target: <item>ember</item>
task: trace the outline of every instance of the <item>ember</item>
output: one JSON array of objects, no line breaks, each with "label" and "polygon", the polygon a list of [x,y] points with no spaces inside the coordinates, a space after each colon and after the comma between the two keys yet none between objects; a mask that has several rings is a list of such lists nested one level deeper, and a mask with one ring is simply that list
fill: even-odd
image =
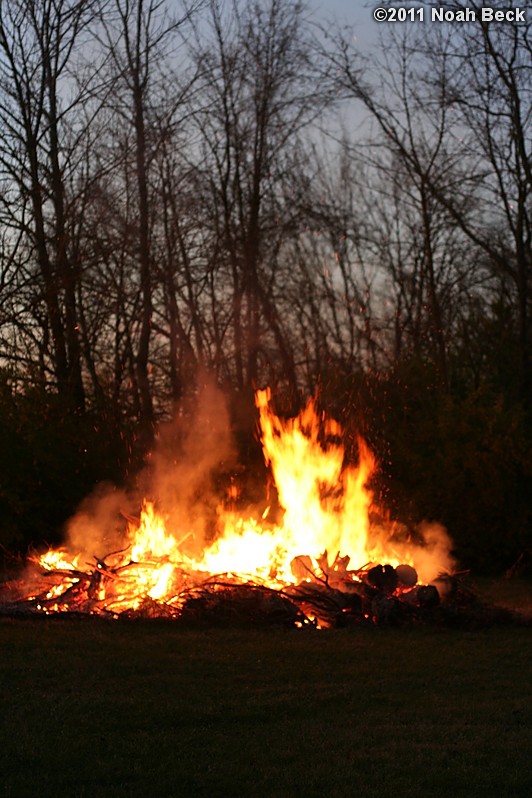
[{"label": "ember", "polygon": [[326,627],[357,623],[395,623],[418,618],[439,605],[443,582],[434,581],[452,566],[449,537],[437,524],[419,530],[416,542],[397,524],[371,521],[378,516],[368,482],[375,468],[375,459],[363,439],[358,440],[359,460],[357,467],[345,464],[339,424],[318,414],[311,400],[297,418],[281,419],[272,411],[270,391],[257,391],[256,403],[260,416],[260,434],[266,463],[270,466],[284,514],[280,523],[267,522],[267,509],[259,519],[239,517],[234,510],[219,509],[220,535],[196,552],[190,531],[179,529],[149,501],[144,501],[138,521],[130,518],[121,549],[91,558],[67,549],[51,550],[33,560],[23,579],[9,584],[4,591],[3,611],[45,614],[64,613],[86,613],[115,617],[170,617],[189,622],[210,616],[226,623],[236,618],[254,623],[278,622],[289,625]]}]

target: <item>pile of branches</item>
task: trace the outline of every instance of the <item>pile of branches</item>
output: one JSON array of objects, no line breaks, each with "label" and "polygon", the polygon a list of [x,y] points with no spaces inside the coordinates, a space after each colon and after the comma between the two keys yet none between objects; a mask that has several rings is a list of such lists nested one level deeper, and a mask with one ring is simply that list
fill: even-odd
[{"label": "pile of branches", "polygon": [[275,589],[251,580],[245,582],[229,574],[206,577],[204,573],[192,573],[173,568],[171,599],[156,599],[138,592],[138,575],[162,564],[130,562],[114,566],[109,563],[114,555],[94,559],[87,570],[41,569],[34,563],[23,575],[0,586],[0,615],[15,617],[46,615],[77,616],[95,615],[117,619],[168,619],[185,626],[260,627],[268,626],[336,628],[355,626],[398,626],[410,624],[425,624],[471,628],[521,622],[521,617],[511,611],[484,604],[465,585],[461,574],[444,574],[432,585],[419,585],[417,573],[411,566],[369,565],[355,571],[348,570],[348,558],[338,558],[330,566],[326,553],[318,560],[319,572],[314,571],[310,557],[297,557],[292,564],[292,570],[299,583]]}]

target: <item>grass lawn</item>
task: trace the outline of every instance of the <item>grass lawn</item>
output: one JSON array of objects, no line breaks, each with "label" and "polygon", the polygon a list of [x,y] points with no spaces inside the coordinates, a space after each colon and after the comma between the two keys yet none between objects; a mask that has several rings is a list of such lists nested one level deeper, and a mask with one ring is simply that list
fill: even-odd
[{"label": "grass lawn", "polygon": [[168,624],[40,619],[27,621],[0,619],[1,660],[0,665],[1,702],[0,795],[39,798],[50,796],[314,796],[400,797],[471,796],[532,796],[532,629],[510,628],[473,632],[420,629],[375,629],[322,632],[268,630],[260,631],[185,631]]}]

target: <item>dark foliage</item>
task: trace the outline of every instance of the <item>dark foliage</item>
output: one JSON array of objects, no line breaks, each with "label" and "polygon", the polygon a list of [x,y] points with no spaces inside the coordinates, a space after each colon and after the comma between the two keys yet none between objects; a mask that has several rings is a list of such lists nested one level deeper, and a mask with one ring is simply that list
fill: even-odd
[{"label": "dark foliage", "polygon": [[31,544],[61,542],[61,528],[80,502],[100,481],[122,479],[131,460],[125,435],[113,434],[96,416],[71,412],[56,395],[33,391],[23,394],[12,394],[5,376],[0,385],[0,545],[11,550],[24,550]]}]

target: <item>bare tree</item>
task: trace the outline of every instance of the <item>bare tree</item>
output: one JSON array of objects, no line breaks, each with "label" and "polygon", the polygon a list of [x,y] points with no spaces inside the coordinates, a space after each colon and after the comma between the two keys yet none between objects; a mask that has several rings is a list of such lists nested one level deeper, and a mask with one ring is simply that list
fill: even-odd
[{"label": "bare tree", "polygon": [[[417,275],[414,279],[420,292],[418,300],[428,313],[430,337],[433,343],[434,361],[437,366],[442,385],[446,388],[449,384],[447,341],[441,304],[439,262],[436,250],[436,203],[431,186],[449,185],[456,177],[461,155],[448,147],[449,111],[447,105],[435,106],[433,85],[428,85],[417,58],[418,39],[408,31],[407,36],[394,38],[392,45],[384,49],[384,62],[375,65],[375,84],[369,78],[371,72],[356,68],[348,42],[343,40],[337,53],[332,56],[337,67],[337,80],[346,94],[361,101],[369,112],[381,138],[377,158],[374,150],[370,157],[388,184],[386,188],[391,218],[400,190],[400,202],[416,214],[418,260],[412,266]],[[448,75],[443,68],[438,77],[438,89],[444,92]],[[404,228],[396,238],[397,246],[405,246]]]},{"label": "bare tree", "polygon": [[[296,312],[297,319],[293,324],[296,335],[296,350],[299,362],[303,363],[309,390],[314,390],[316,381],[339,366],[344,370],[358,371],[376,365],[378,343],[373,315],[373,282],[377,274],[374,259],[369,257],[366,236],[365,206],[360,202],[363,182],[347,147],[341,145],[335,152],[323,152],[315,146],[309,151],[314,173],[299,176],[299,203],[305,224],[287,245],[285,257],[290,265],[286,272],[288,301],[282,308],[288,319]],[[297,172],[291,175],[293,184],[298,180]]]},{"label": "bare tree", "polygon": [[[459,119],[464,181],[453,193],[442,191],[438,185],[431,185],[432,192],[471,241],[484,252],[495,276],[513,284],[513,302],[516,312],[520,357],[519,362],[521,397],[529,405],[532,388],[531,354],[532,350],[531,312],[532,232],[532,50],[531,42],[532,3],[523,2],[524,22],[494,26],[484,22],[460,28],[459,35],[450,39],[446,58],[452,66],[452,75],[448,83],[446,96],[440,96],[440,103],[452,108]],[[433,69],[442,70],[442,48],[438,45],[427,54]],[[479,211],[474,215],[463,213],[463,204],[468,201]],[[481,21],[480,3],[472,3],[478,15]]]},{"label": "bare tree", "polygon": [[76,291],[80,276],[70,234],[66,193],[69,174],[75,169],[76,137],[70,134],[69,122],[85,98],[83,93],[70,93],[70,73],[73,57],[93,14],[93,0],[3,0],[0,4],[0,166],[6,191],[2,205],[3,218],[10,230],[11,259],[18,254],[25,262],[29,246],[38,267],[37,278],[46,310],[46,335],[49,324],[50,358],[58,390],[72,407],[83,409],[85,400],[83,382]]},{"label": "bare tree", "polygon": [[154,421],[154,408],[150,375],[150,361],[156,281],[154,258],[154,227],[159,199],[152,178],[157,153],[175,120],[175,115],[184,95],[176,80],[174,96],[167,98],[164,84],[174,78],[170,61],[175,57],[176,35],[189,20],[199,4],[184,10],[181,15],[170,15],[166,0],[114,0],[103,4],[100,17],[102,47],[110,60],[113,84],[112,105],[114,113],[121,121],[122,129],[115,152],[122,165],[124,178],[134,203],[128,209],[135,215],[127,221],[130,251],[138,265],[139,304],[138,309],[138,330],[134,336],[135,384],[138,389],[140,418],[149,439]]},{"label": "bare tree", "polygon": [[[448,343],[452,327],[445,319],[442,306],[441,273],[437,251],[438,226],[453,227],[470,242],[470,252],[475,253],[477,285],[485,281],[489,268],[494,279],[502,275],[514,285],[516,318],[519,327],[521,384],[524,401],[530,396],[530,190],[530,164],[531,82],[529,22],[492,26],[482,23],[480,12],[476,23],[455,28],[433,25],[419,37],[419,26],[404,27],[405,37],[390,39],[384,51],[387,63],[378,65],[377,77],[357,62],[345,38],[332,58],[337,70],[337,82],[346,95],[362,102],[376,126],[384,158],[380,160],[391,181],[399,177],[402,198],[411,203],[415,191],[422,240],[419,247],[423,257],[420,275],[425,286],[436,358],[443,385],[449,384]],[[454,10],[467,4],[453,3]]]},{"label": "bare tree", "polygon": [[279,280],[279,253],[283,239],[294,229],[296,210],[286,202],[288,180],[296,160],[294,154],[301,145],[301,135],[323,109],[324,96],[318,91],[303,5],[282,0],[271,0],[267,3],[232,3],[230,17],[215,0],[210,5],[211,39],[206,47],[203,40],[203,30],[199,31],[195,58],[204,65],[203,112],[198,114],[200,144],[203,163],[198,171],[205,192],[207,217],[214,230],[219,263],[224,265],[217,275],[226,282],[217,288],[220,303],[229,310],[231,336],[218,308],[218,328],[225,327],[232,351],[234,381],[240,391],[257,381],[272,357],[278,358],[287,385],[295,392],[297,380],[294,356],[288,332],[279,313],[277,295],[282,289]]}]

